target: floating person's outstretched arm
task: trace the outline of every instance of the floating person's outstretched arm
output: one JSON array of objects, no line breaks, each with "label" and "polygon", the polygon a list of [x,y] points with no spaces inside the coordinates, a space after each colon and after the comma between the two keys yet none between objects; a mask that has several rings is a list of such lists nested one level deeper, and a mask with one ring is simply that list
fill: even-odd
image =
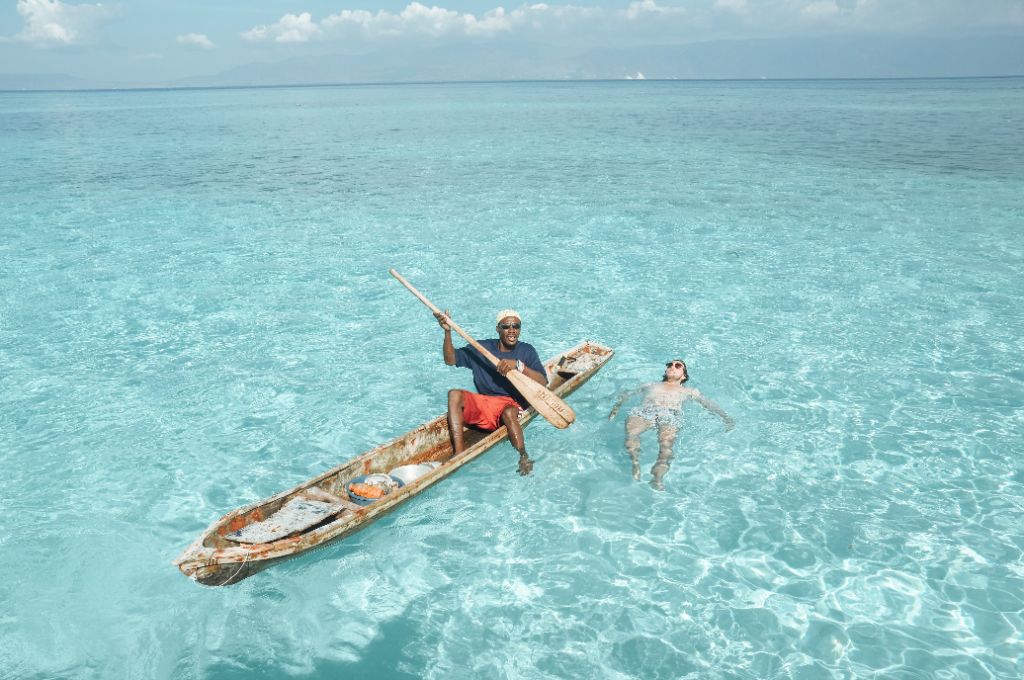
[{"label": "floating person's outstretched arm", "polygon": [[622,405],[631,397],[642,392],[644,385],[634,390],[620,393],[618,402],[615,405],[609,415],[609,421],[613,420]]},{"label": "floating person's outstretched arm", "polygon": [[727,415],[715,402],[701,394],[698,390],[694,389],[692,399],[701,404],[704,408],[721,417],[727,427],[727,432],[734,428],[734,420]]}]

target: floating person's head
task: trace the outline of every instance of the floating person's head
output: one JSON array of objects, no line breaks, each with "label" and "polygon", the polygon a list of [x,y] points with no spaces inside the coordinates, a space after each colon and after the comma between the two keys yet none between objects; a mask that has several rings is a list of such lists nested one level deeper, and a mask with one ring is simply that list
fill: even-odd
[{"label": "floating person's head", "polygon": [[678,359],[667,362],[665,373],[662,380],[666,382],[670,381],[674,382],[678,381],[681,384],[685,383],[689,378],[685,362]]},{"label": "floating person's head", "polygon": [[517,311],[510,309],[505,309],[498,313],[496,329],[503,344],[509,348],[514,348],[518,341],[521,330],[521,317]]}]

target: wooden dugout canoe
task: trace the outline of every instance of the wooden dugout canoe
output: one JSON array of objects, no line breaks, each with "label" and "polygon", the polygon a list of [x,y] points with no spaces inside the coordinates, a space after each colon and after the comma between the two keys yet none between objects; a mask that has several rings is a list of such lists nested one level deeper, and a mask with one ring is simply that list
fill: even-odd
[{"label": "wooden dugout canoe", "polygon": [[[273,566],[334,544],[360,531],[393,511],[507,438],[505,426],[489,433],[467,428],[465,436],[466,448],[460,456],[453,456],[447,428],[447,415],[443,415],[295,487],[230,512],[212,524],[172,562],[187,576],[203,585],[220,586],[233,584]],[[266,543],[243,543],[228,536],[257,523],[269,522],[284,506],[297,497],[301,500],[318,491],[330,494],[343,504],[343,509],[300,531]],[[611,348],[591,342],[584,342],[544,362],[551,390],[563,400],[586,382],[612,358],[615,352]],[[439,461],[440,466],[369,505],[361,506],[345,501],[349,482],[362,475],[390,471],[399,466]],[[532,407],[519,419],[524,427],[538,415]]]}]

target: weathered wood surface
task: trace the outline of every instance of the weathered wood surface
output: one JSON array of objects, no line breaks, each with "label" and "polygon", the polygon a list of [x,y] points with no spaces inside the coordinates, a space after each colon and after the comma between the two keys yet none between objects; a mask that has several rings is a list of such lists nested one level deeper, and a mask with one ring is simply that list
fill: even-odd
[{"label": "weathered wood surface", "polygon": [[240,543],[251,544],[270,543],[299,532],[321,522],[329,517],[339,514],[347,509],[343,505],[312,500],[302,497],[295,497],[271,517],[261,522],[256,522],[226,536],[226,538]]},{"label": "weathered wood surface", "polygon": [[[507,438],[505,426],[491,433],[467,428],[465,432],[466,449],[458,456],[453,456],[447,429],[447,416],[443,415],[293,488],[230,512],[209,526],[174,562],[184,574],[204,585],[218,586],[234,584],[267,568],[334,544],[366,528]],[[282,538],[242,545],[228,536],[248,526],[274,517],[290,500],[299,497],[343,505],[346,510]],[[549,378],[549,388],[562,400],[584,384],[614,356],[613,349],[596,343],[584,342],[544,362]],[[378,501],[365,506],[357,506],[346,500],[348,482],[361,475],[392,470],[396,467],[427,462],[441,463],[437,468]],[[538,415],[531,407],[525,411],[519,422],[525,427]]]}]

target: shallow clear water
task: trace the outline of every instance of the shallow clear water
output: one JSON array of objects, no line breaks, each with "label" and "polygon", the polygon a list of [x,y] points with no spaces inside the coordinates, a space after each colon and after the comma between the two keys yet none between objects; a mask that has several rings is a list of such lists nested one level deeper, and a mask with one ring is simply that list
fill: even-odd
[{"label": "shallow clear water", "polygon": [[[1024,332],[1020,309],[1024,290],[1024,79],[966,81],[481,84],[239,90],[0,94],[0,669],[2,678],[627,678],[1016,678],[1024,674]],[[543,359],[586,338],[615,347],[616,359],[570,400],[579,420],[565,432],[538,421],[525,434],[536,472],[519,479],[516,453],[505,443],[372,528],[338,545],[223,589],[201,589],[170,563],[212,520],[234,508],[293,485],[444,412],[446,389],[470,386],[469,372],[443,366],[440,331],[427,310],[386,274],[394,266],[471,332],[488,336],[497,310],[514,306]],[[685,358],[694,384],[737,420],[735,430],[693,405],[662,494],[646,483],[658,448],[653,433],[644,437],[644,483],[634,482],[623,446],[623,416],[607,421],[616,393],[659,378],[666,359]]]}]

